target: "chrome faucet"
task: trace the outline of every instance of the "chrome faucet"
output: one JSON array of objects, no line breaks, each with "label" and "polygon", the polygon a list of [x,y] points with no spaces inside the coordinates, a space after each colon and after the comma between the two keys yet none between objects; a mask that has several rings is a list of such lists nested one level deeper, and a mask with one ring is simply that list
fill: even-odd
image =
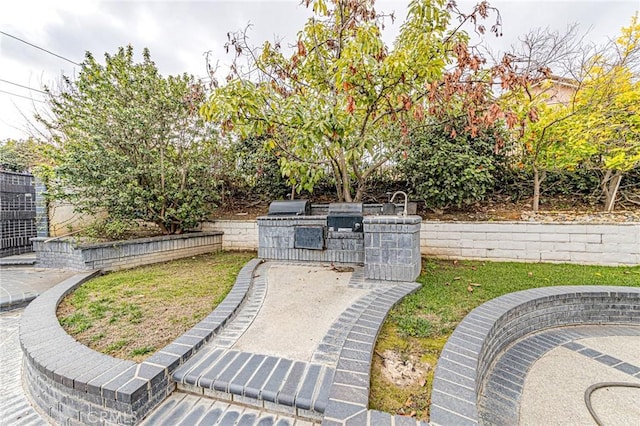
[{"label": "chrome faucet", "polygon": [[402,214],[401,212],[401,216],[407,216],[407,209],[408,201],[408,197],[406,193],[402,191],[396,191],[392,196],[389,202],[392,203],[393,203],[394,199],[395,199],[396,195],[400,194],[404,195],[404,208]]}]

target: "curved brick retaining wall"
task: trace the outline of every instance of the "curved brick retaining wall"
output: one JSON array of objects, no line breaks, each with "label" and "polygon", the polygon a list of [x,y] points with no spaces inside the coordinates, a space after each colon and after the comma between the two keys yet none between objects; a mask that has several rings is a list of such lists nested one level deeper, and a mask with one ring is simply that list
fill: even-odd
[{"label": "curved brick retaining wall", "polygon": [[590,286],[560,286],[527,290],[505,295],[487,302],[475,309],[465,317],[448,340],[438,361],[433,382],[432,400],[430,408],[432,425],[475,425],[479,423],[478,398],[484,389],[485,380],[499,354],[518,339],[537,331],[559,326],[587,324],[640,324],[640,287]]},{"label": "curved brick retaining wall", "polygon": [[37,259],[37,266],[47,268],[66,269],[78,271],[103,270],[115,270],[129,268],[212,252],[222,248],[222,232],[218,231],[206,232],[188,233],[110,242],[89,244],[77,243],[73,238],[53,239],[39,237],[32,240]]},{"label": "curved brick retaining wall", "polygon": [[141,363],[117,359],[94,351],[81,344],[66,333],[59,323],[56,314],[57,307],[64,297],[80,285],[98,274],[98,272],[79,274],[59,284],[36,299],[25,309],[20,326],[20,343],[25,357],[24,380],[27,393],[39,408],[57,424],[83,425],[90,424],[136,424],[175,389],[175,384],[170,378],[173,371],[216,334],[236,312],[247,295],[254,270],[261,261],[255,258],[242,268],[231,291],[212,313],[176,340]]}]

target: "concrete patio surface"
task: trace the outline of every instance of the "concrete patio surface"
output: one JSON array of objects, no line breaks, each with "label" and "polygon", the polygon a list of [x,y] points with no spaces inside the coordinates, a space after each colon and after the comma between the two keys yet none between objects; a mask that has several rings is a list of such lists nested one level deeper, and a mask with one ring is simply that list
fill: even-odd
[{"label": "concrete patio surface", "polygon": [[5,311],[21,307],[23,307],[40,294],[57,284],[74,275],[74,272],[63,270],[38,268],[34,266],[35,260],[35,255],[31,253],[5,257],[0,260],[0,311]]},{"label": "concrete patio surface", "polygon": [[232,347],[235,350],[259,353],[302,361],[311,361],[312,356],[328,330],[339,315],[361,297],[368,293],[367,289],[349,288],[350,272],[337,272],[326,267],[314,266],[279,265],[275,264],[266,271],[268,285],[263,305],[251,325]]},{"label": "concrete patio surface", "polygon": [[[575,340],[582,348],[575,346],[576,350],[561,346],[551,350],[532,365],[525,379],[523,391],[520,402],[520,424],[524,426],[549,425],[595,425],[596,423],[586,406],[585,391],[592,385],[600,383],[626,383],[640,385],[640,336],[609,336]],[[594,411],[605,425],[612,426],[640,425],[640,388],[615,387],[600,388],[593,392],[590,399]]]}]

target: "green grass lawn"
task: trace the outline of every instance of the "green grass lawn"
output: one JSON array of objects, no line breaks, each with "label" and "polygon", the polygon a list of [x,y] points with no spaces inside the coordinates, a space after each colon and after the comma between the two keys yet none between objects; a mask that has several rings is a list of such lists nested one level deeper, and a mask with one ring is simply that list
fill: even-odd
[{"label": "green grass lawn", "polygon": [[[423,260],[423,271],[418,281],[423,285],[416,293],[407,297],[391,311],[381,331],[375,350],[371,381],[370,408],[401,414],[413,414],[427,421],[433,372],[440,353],[448,337],[467,313],[484,302],[507,293],[538,287],[564,285],[603,285],[640,286],[640,267],[608,267],[559,264]],[[403,387],[395,385],[382,375],[384,351],[393,351],[400,354],[402,359],[419,361],[430,366],[427,375],[412,385]]]},{"label": "green grass lawn", "polygon": [[256,254],[252,252],[218,252],[199,256],[109,273],[85,283],[65,298],[58,308],[58,319],[67,332],[79,341],[95,350],[120,358],[140,361],[178,337],[210,313],[224,298],[233,286],[238,272]]}]

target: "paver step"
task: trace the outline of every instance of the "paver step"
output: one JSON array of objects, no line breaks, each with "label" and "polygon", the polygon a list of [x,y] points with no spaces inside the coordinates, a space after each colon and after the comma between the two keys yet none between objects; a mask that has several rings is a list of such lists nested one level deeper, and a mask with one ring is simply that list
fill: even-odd
[{"label": "paver step", "polygon": [[2,258],[0,261],[0,269],[10,268],[23,267],[33,267],[36,263],[36,259],[12,259]]},{"label": "paver step", "polygon": [[145,420],[140,424],[146,426],[208,426],[221,425],[264,426],[318,426],[320,422],[309,421],[293,417],[293,416],[280,413],[273,413],[265,410],[245,406],[227,401],[214,400],[205,397],[193,395],[178,391],[174,393]]},{"label": "paver step", "polygon": [[301,417],[319,418],[326,408],[330,388],[334,375],[334,368],[321,364],[298,361],[272,356],[218,348],[201,352],[176,370],[173,375],[174,380],[182,390],[215,398],[234,401],[270,410],[292,414],[297,412]]}]

